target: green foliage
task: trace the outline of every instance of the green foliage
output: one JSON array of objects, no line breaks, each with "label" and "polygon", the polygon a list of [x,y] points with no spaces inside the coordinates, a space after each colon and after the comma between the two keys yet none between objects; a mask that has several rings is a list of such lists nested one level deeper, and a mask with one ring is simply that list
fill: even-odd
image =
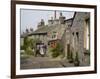
[{"label": "green foliage", "polygon": [[27,49],[26,47],[25,53],[28,55],[34,55],[32,50],[29,46]]},{"label": "green foliage", "polygon": [[68,55],[69,59],[68,57],[70,63],[74,62],[73,61],[73,52],[71,50],[69,57]]},{"label": "green foliage", "polygon": [[55,58],[59,56],[59,54],[60,56],[62,52],[63,53],[62,49],[63,51],[61,44],[59,43],[57,43],[57,46],[51,50],[52,52],[52,57]]},{"label": "green foliage", "polygon": [[70,57],[73,61],[73,53],[71,51],[70,56]]},{"label": "green foliage", "polygon": [[39,43],[41,41],[38,39],[32,39],[31,42],[31,47],[35,49],[36,49],[36,43]]},{"label": "green foliage", "polygon": [[29,45],[29,42],[28,37],[25,37],[24,40],[24,46],[23,47],[25,51]]},{"label": "green foliage", "polygon": [[76,51],[75,61],[79,61],[78,51],[77,53]]},{"label": "green foliage", "polygon": [[58,52],[53,52],[52,55],[53,58],[55,58],[59,56],[61,54]]},{"label": "green foliage", "polygon": [[67,59],[70,59],[70,52],[68,52],[67,55]]},{"label": "green foliage", "polygon": [[21,46],[21,50],[24,50],[24,46],[25,45]]},{"label": "green foliage", "polygon": [[34,39],[26,37],[24,39],[24,44],[25,45],[21,46],[21,50],[25,50],[25,53],[29,55],[33,55],[34,52],[32,51],[33,49],[36,50],[36,43],[40,41],[39,39]]},{"label": "green foliage", "polygon": [[76,52],[76,54],[74,64],[75,66],[79,66],[79,62],[80,64],[79,59],[78,52]]},{"label": "green foliage", "polygon": [[64,58],[65,56],[65,54],[62,50],[61,58]]},{"label": "green foliage", "polygon": [[34,39],[30,39],[29,42],[29,46],[31,49],[35,48],[36,42],[35,44]]}]

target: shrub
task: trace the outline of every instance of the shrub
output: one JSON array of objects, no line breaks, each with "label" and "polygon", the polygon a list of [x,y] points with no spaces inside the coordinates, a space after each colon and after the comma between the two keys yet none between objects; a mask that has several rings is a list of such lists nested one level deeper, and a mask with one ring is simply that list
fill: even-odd
[{"label": "shrub", "polygon": [[70,58],[73,59],[73,52],[70,53]]},{"label": "shrub", "polygon": [[71,55],[70,57],[70,52],[67,52],[67,59],[70,59]]},{"label": "shrub", "polygon": [[34,54],[31,48],[29,46],[25,51],[26,54],[29,55],[34,55]]},{"label": "shrub", "polygon": [[26,50],[29,45],[29,42],[28,37],[25,37],[24,40],[24,50]]},{"label": "shrub", "polygon": [[22,50],[24,50],[24,45],[19,48]]},{"label": "shrub", "polygon": [[79,59],[78,52],[76,52],[76,54],[74,64],[75,66],[79,66],[79,62],[80,64]]},{"label": "shrub", "polygon": [[78,52],[76,52],[75,61],[79,61]]},{"label": "shrub", "polygon": [[72,51],[70,52],[69,61],[71,63],[73,63],[73,55]]},{"label": "shrub", "polygon": [[52,53],[52,57],[55,58],[59,56],[60,54],[60,53],[55,51],[55,52]]},{"label": "shrub", "polygon": [[36,43],[40,41],[39,39],[32,39],[31,37],[31,39],[27,37],[25,37],[24,40],[24,44],[25,45],[21,46],[21,50],[25,50],[25,53],[29,55],[34,55],[33,48],[35,52],[36,50]]},{"label": "shrub", "polygon": [[57,43],[57,45],[54,49],[53,47],[51,51],[52,51],[52,57],[54,58],[60,56],[58,55],[62,55],[60,54],[64,52],[63,51],[62,47],[60,43]]}]

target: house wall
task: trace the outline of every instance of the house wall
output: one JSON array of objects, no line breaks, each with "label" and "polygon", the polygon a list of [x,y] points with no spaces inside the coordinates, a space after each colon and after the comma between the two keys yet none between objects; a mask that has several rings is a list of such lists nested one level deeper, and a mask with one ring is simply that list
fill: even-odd
[{"label": "house wall", "polygon": [[71,43],[71,29],[72,19],[70,19],[66,21],[65,24],[65,28],[61,39],[61,43],[63,47],[64,55],[65,55],[64,58],[68,58],[69,55],[71,51],[70,47]]},{"label": "house wall", "polygon": [[76,52],[78,53],[80,62],[83,62],[84,60],[84,49],[87,44],[86,30],[86,25],[87,27],[86,23],[86,19],[90,18],[89,17],[89,13],[82,12],[84,13],[80,12],[76,12],[73,22],[71,29],[71,48],[73,51],[73,58],[75,58]]},{"label": "house wall", "polygon": [[[65,54],[65,58],[66,56],[68,59],[68,55],[70,55],[71,51],[73,53],[73,57],[75,60],[76,53],[78,53],[79,59],[80,62],[84,62],[84,52],[87,50],[89,50],[89,45],[90,47],[89,42],[90,38],[89,35],[90,37],[89,33],[90,35],[89,31],[90,33],[89,28],[90,28],[89,25],[89,17],[90,17],[89,13],[81,12],[76,12],[73,19],[72,26],[68,24],[70,24],[70,21],[67,21],[65,30],[62,37],[61,42],[64,49],[63,49]],[[88,22],[87,20],[88,18]],[[70,51],[69,49],[70,47]]]}]

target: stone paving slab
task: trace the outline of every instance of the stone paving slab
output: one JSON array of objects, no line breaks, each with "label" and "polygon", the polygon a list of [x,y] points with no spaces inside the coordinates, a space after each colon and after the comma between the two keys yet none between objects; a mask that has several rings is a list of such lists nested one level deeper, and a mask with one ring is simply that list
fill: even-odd
[{"label": "stone paving slab", "polygon": [[[69,63],[68,61],[64,59],[60,60],[54,59],[54,60],[50,58],[46,57],[31,57],[27,59],[26,59],[26,64],[25,61],[25,60],[24,60],[20,62],[24,62],[23,61],[25,62],[23,63],[21,63],[21,69],[33,69],[46,68],[56,68],[69,67],[75,67],[73,63]],[[88,66],[87,59],[86,61],[80,64],[80,66]]]}]

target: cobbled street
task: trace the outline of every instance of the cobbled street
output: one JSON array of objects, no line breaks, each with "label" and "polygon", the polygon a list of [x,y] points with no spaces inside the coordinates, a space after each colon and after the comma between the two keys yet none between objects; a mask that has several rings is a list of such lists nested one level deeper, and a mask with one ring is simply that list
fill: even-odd
[{"label": "cobbled street", "polygon": [[[73,63],[69,63],[67,60],[63,59],[62,60],[60,59],[54,59],[47,57],[34,57],[32,56],[26,59],[22,60],[21,61],[21,69],[33,69],[46,68],[56,68],[69,67],[74,67],[74,64]],[[85,62],[79,65],[82,66],[88,66],[89,64],[89,60],[88,62],[89,58],[90,57],[86,57]]]}]

